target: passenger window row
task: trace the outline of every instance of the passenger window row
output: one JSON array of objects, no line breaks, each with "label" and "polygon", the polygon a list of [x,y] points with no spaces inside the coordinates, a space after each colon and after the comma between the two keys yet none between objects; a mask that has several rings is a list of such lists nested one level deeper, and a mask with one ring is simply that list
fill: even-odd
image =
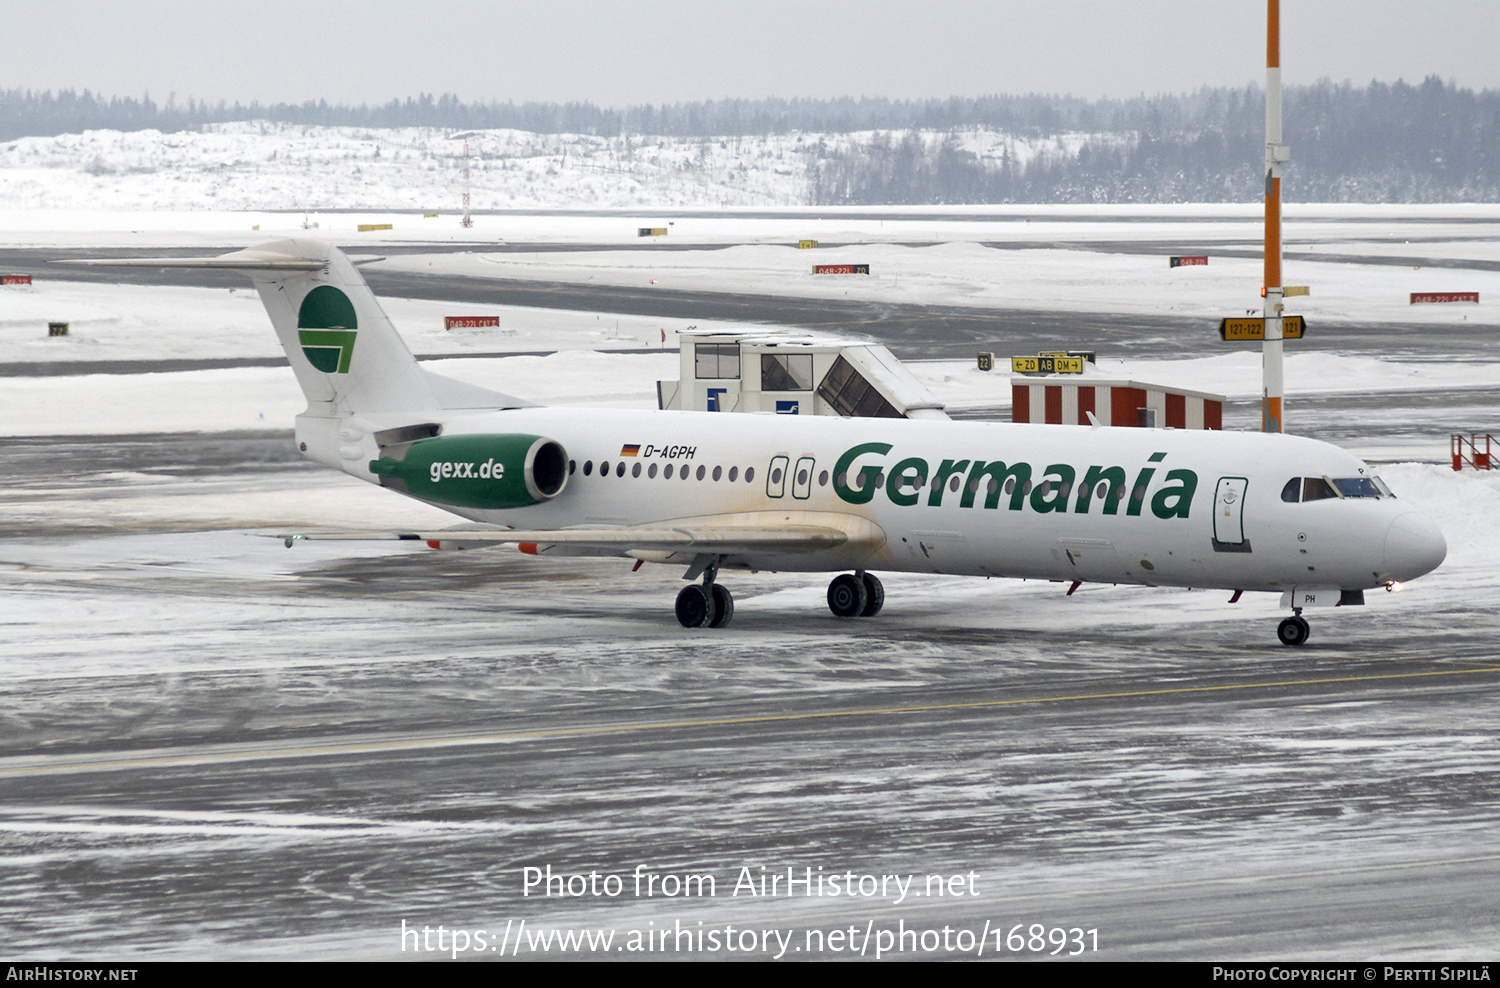
[{"label": "passenger window row", "polygon": [[[728,467],[727,474],[722,466],[715,466],[710,469],[705,465],[698,465],[695,472],[693,465],[668,463],[664,466],[654,463],[644,464],[638,461],[628,466],[622,459],[613,465],[614,476],[624,478],[628,469],[632,477],[639,478],[644,474],[648,479],[655,479],[659,474],[664,479],[678,478],[688,480],[694,477],[700,481],[710,478],[715,482],[725,479],[733,483],[740,478],[740,469],[736,466]],[[602,460],[598,466],[598,474],[601,478],[609,476],[612,464]],[[583,476],[592,476],[595,469],[593,461],[589,460],[583,464]],[[745,482],[753,482],[755,471],[753,467],[744,469],[743,476]],[[570,464],[570,474],[576,467],[576,461]]]},{"label": "passenger window row", "polygon": [[[705,465],[678,464],[634,463],[601,461],[597,468],[599,477],[608,477],[612,470],[615,477],[624,478],[627,472],[635,479],[644,475],[647,479],[689,479],[736,482],[743,477],[744,482],[753,483],[756,474],[755,467],[747,467],[742,472],[736,465],[726,469],[717,465],[710,468]],[[798,471],[796,482],[799,486],[808,485],[812,479],[807,469]],[[782,468],[773,467],[769,481],[774,487],[782,482]],[[593,460],[586,460],[582,467],[583,476],[593,476],[596,468]],[[823,470],[816,477],[819,486],[827,486],[830,478],[828,470]],[[577,461],[570,461],[569,470],[570,475],[578,469]]]}]

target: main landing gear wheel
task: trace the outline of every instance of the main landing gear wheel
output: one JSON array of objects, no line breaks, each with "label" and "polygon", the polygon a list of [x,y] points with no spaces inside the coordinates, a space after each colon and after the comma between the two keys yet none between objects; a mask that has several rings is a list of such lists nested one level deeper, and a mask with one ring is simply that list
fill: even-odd
[{"label": "main landing gear wheel", "polygon": [[868,573],[861,574],[867,597],[866,603],[859,616],[864,617],[872,617],[878,614],[882,609],[885,597],[882,582],[872,574]]},{"label": "main landing gear wheel", "polygon": [[705,585],[691,584],[683,588],[676,599],[675,612],[679,623],[686,628],[721,628],[729,624],[734,614],[734,604],[732,595],[728,589],[716,583]]},{"label": "main landing gear wheel", "polygon": [[[677,596],[675,610],[678,621],[684,628],[696,628],[712,626],[717,616],[714,597],[710,589],[698,584],[688,584]],[[716,584],[712,589],[718,589]]]},{"label": "main landing gear wheel", "polygon": [[715,583],[711,585],[711,593],[714,606],[714,616],[709,623],[710,628],[722,628],[731,622],[734,612],[734,603],[732,595],[728,589],[719,584]]},{"label": "main landing gear wheel", "polygon": [[869,597],[864,580],[850,574],[841,574],[831,581],[827,594],[828,606],[834,615],[843,618],[862,616],[869,602]]},{"label": "main landing gear wheel", "polygon": [[1309,623],[1299,615],[1283,619],[1278,628],[1278,636],[1281,643],[1286,646],[1302,646],[1307,642],[1310,631]]}]

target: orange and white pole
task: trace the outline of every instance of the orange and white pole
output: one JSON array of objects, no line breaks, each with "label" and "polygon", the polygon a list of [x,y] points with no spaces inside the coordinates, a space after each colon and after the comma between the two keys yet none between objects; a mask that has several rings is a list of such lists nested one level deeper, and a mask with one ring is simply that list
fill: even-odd
[{"label": "orange and white pole", "polygon": [[1264,257],[1265,330],[1263,349],[1263,404],[1262,431],[1269,433],[1283,433],[1283,348],[1282,223],[1281,214],[1282,164],[1289,159],[1289,149],[1282,144],[1282,133],[1279,22],[1279,0],[1268,0],[1267,44]]}]

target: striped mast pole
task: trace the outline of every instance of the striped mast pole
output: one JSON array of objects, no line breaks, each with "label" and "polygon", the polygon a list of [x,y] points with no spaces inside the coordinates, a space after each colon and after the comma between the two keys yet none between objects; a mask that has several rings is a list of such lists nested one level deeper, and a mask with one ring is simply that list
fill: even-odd
[{"label": "striped mast pole", "polygon": [[1268,0],[1266,92],[1265,115],[1266,127],[1264,229],[1264,285],[1263,400],[1262,431],[1268,433],[1283,433],[1283,347],[1282,222],[1281,215],[1282,163],[1289,159],[1289,149],[1282,144],[1282,133],[1279,25],[1279,0]]}]

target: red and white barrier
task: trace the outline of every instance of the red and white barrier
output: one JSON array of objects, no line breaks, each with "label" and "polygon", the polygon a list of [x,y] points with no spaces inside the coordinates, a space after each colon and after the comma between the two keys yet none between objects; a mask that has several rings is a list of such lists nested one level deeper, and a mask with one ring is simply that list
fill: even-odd
[{"label": "red and white barrier", "polygon": [[1224,396],[1128,381],[1080,382],[1013,381],[1012,422],[1092,425],[1087,413],[1092,412],[1102,426],[1138,426],[1143,424],[1141,410],[1153,410],[1155,425],[1179,429],[1222,430]]}]

